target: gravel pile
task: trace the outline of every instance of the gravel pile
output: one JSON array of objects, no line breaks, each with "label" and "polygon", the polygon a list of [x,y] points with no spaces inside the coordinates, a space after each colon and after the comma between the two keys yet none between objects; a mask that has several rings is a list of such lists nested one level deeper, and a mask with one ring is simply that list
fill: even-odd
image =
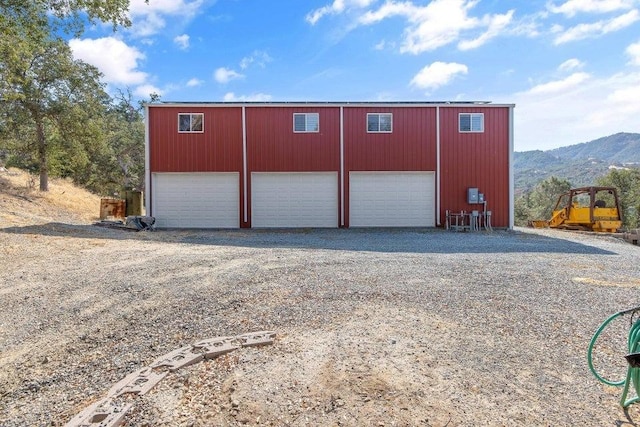
[{"label": "gravel pile", "polygon": [[[134,426],[279,425],[465,426],[492,425],[614,426],[640,421],[640,409],[633,405],[626,414],[617,404],[621,390],[599,384],[586,368],[586,348],[594,331],[611,313],[640,304],[640,248],[612,237],[538,230],[469,234],[430,230],[299,230],[168,231],[133,233],[88,226],[57,224],[0,229],[0,426],[61,426],[88,405],[103,398],[114,383],[166,353],[202,339],[270,329],[278,334],[273,346],[243,349],[171,373],[148,394],[131,399],[133,406],[125,421]],[[616,321],[597,350],[596,365],[613,377],[622,377],[627,369],[623,359],[628,320]]]}]

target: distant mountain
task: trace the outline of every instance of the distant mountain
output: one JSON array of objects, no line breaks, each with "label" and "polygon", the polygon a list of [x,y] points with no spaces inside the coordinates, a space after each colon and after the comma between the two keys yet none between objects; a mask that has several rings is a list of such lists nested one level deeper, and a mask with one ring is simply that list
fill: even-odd
[{"label": "distant mountain", "polygon": [[601,138],[588,142],[560,148],[548,151],[549,154],[565,159],[575,160],[589,158],[595,158],[606,161],[623,164],[631,163],[640,164],[640,134],[634,133],[617,133],[617,134]]},{"label": "distant mountain", "polygon": [[541,181],[551,176],[566,179],[575,187],[595,185],[596,179],[606,174],[614,168],[640,167],[640,133],[620,133],[597,139],[592,141],[546,151],[539,150],[514,153],[515,191],[517,195],[532,188]]}]

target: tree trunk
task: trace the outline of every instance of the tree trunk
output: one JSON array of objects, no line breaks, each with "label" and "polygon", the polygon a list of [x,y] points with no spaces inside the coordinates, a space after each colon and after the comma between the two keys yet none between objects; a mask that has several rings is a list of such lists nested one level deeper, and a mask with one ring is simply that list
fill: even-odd
[{"label": "tree trunk", "polygon": [[40,179],[39,187],[40,191],[48,191],[48,171],[46,145],[46,140],[44,130],[44,126],[41,119],[37,118],[36,121],[36,127],[38,150],[38,156]]}]

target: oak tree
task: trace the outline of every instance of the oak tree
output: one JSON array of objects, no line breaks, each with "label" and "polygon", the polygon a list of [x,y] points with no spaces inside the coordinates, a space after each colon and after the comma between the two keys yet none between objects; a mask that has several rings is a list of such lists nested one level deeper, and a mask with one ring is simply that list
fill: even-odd
[{"label": "oak tree", "polygon": [[127,13],[130,0],[0,0],[0,150],[8,147],[24,155],[32,155],[40,176],[40,190],[47,191],[49,171],[52,157],[64,158],[69,166],[69,162],[84,163],[88,162],[87,148],[103,139],[99,132],[105,129],[99,122],[99,117],[103,116],[109,100],[100,81],[100,74],[97,69],[81,61],[74,60],[67,43],[57,34],[60,30],[80,35],[86,23],[99,21],[112,23],[114,27],[131,25]]}]

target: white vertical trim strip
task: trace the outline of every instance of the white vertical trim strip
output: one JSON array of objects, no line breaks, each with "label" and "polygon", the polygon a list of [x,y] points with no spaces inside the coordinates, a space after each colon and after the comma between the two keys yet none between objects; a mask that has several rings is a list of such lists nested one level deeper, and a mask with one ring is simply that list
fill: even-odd
[{"label": "white vertical trim strip", "polygon": [[341,227],[345,225],[344,186],[344,107],[340,105],[340,191],[340,204],[341,208],[340,217],[341,218],[340,223]]},{"label": "white vertical trim strip", "polygon": [[145,181],[145,212],[147,216],[153,216],[153,210],[151,204],[151,189],[152,187],[151,182],[150,159],[150,149],[149,130],[150,126],[149,111],[149,106],[144,104],[145,114]]},{"label": "white vertical trim strip", "polygon": [[509,229],[514,229],[514,169],[513,165],[514,159],[514,105],[509,106],[509,157]]},{"label": "white vertical trim strip", "polygon": [[441,204],[441,181],[440,177],[441,161],[441,151],[440,120],[440,106],[436,106],[436,178],[436,225],[441,226],[440,204]]},{"label": "white vertical trim strip", "polygon": [[245,224],[248,220],[248,194],[247,171],[247,147],[246,124],[246,108],[243,104],[242,109],[242,131],[243,153],[243,201],[244,207],[243,211]]}]

